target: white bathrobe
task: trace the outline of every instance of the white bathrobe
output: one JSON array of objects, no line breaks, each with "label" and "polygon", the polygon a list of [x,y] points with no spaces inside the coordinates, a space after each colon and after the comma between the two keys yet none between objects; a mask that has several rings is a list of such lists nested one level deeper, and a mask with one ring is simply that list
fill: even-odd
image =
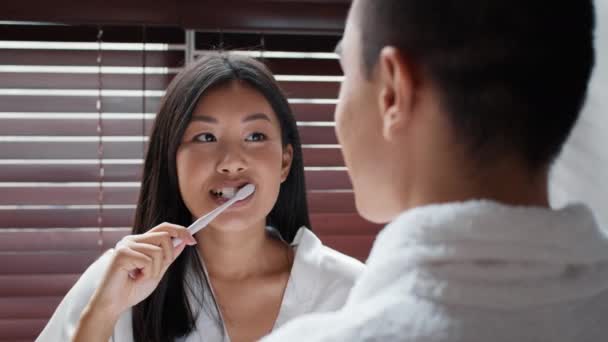
[{"label": "white bathrobe", "polygon": [[[330,311],[338,309],[343,306],[353,284],[364,268],[361,262],[327,247],[308,229],[303,227],[298,230],[292,245],[295,250],[294,262],[283,298],[279,313],[274,325],[275,329],[296,317],[309,313]],[[36,341],[41,342],[50,342],[69,341],[73,335],[81,314],[98,285],[110,262],[112,251],[111,249],[89,267],[65,297]],[[201,310],[196,323],[196,329],[187,336],[175,340],[179,342],[206,342],[229,341],[229,337],[223,326],[218,326],[216,318],[209,310]],[[127,310],[119,319],[114,329],[111,342],[132,342],[133,338],[131,310]],[[208,303],[210,298],[205,298]]]},{"label": "white bathrobe", "polygon": [[266,338],[264,342],[287,341],[359,341],[449,342],[599,342],[608,341],[608,238],[598,227],[591,212],[584,206],[572,206],[559,210],[525,207],[511,207],[487,201],[426,206],[405,212],[380,233],[374,245],[365,271],[354,287],[344,308],[337,313],[315,314],[294,320]]}]

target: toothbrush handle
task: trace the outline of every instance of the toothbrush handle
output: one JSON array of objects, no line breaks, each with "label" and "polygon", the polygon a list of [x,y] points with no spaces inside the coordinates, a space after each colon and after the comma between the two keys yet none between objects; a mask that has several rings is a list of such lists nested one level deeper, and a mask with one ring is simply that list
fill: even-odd
[{"label": "toothbrush handle", "polygon": [[[190,232],[193,235],[205,227],[220,214],[226,209],[237,201],[236,195],[235,197],[231,199],[215,209],[203,216],[198,219],[187,228]],[[173,246],[175,247],[180,244],[182,240],[178,238],[173,238]]]}]

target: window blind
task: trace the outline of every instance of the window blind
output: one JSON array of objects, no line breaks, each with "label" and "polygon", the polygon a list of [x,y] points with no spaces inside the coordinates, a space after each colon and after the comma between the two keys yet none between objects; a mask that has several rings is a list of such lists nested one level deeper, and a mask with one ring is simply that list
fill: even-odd
[{"label": "window blind", "polygon": [[167,27],[139,27],[40,25],[0,25],[0,173],[0,332],[0,341],[31,340],[38,334],[61,299],[88,265],[130,231],[139,187],[148,134],[166,86],[187,61],[188,50],[194,59],[206,50],[221,48],[251,55],[264,61],[276,76],[288,97],[297,120],[303,143],[308,196],[313,229],[326,244],[362,260],[366,257],[379,226],[365,221],[356,213],[352,188],[334,131],[333,114],[341,78],[340,64],[332,52],[339,37],[330,35],[300,35],[223,32],[194,32],[192,44],[187,43],[184,29]]}]

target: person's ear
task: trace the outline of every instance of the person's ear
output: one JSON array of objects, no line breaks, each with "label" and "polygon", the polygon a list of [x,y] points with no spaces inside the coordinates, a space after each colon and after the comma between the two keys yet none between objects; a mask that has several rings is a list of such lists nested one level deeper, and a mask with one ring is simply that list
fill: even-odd
[{"label": "person's ear", "polygon": [[285,181],[289,175],[290,172],[293,159],[293,148],[291,144],[287,144],[283,149],[282,161],[281,170],[281,183]]},{"label": "person's ear", "polygon": [[378,69],[378,73],[380,90],[378,99],[381,118],[383,129],[383,135],[386,140],[392,140],[407,124],[411,118],[415,95],[415,80],[413,72],[409,64],[404,55],[399,52],[395,47],[387,46],[382,49],[379,56]]}]

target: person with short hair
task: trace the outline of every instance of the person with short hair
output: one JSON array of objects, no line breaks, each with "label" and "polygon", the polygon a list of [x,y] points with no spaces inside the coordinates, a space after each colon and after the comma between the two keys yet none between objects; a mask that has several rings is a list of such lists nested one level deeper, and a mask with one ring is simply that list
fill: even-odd
[{"label": "person with short hair", "polygon": [[335,115],[336,131],[354,188],[357,209],[363,217],[375,222],[391,222],[378,234],[363,274],[355,284],[344,307],[334,313],[315,314],[295,319],[263,341],[404,341],[447,342],[506,341],[596,342],[608,339],[608,239],[585,204],[551,209],[547,188],[549,172],[580,114],[594,63],[594,8],[591,0],[547,2],[525,0],[353,0],[342,40],[338,47],[344,78]]}]

